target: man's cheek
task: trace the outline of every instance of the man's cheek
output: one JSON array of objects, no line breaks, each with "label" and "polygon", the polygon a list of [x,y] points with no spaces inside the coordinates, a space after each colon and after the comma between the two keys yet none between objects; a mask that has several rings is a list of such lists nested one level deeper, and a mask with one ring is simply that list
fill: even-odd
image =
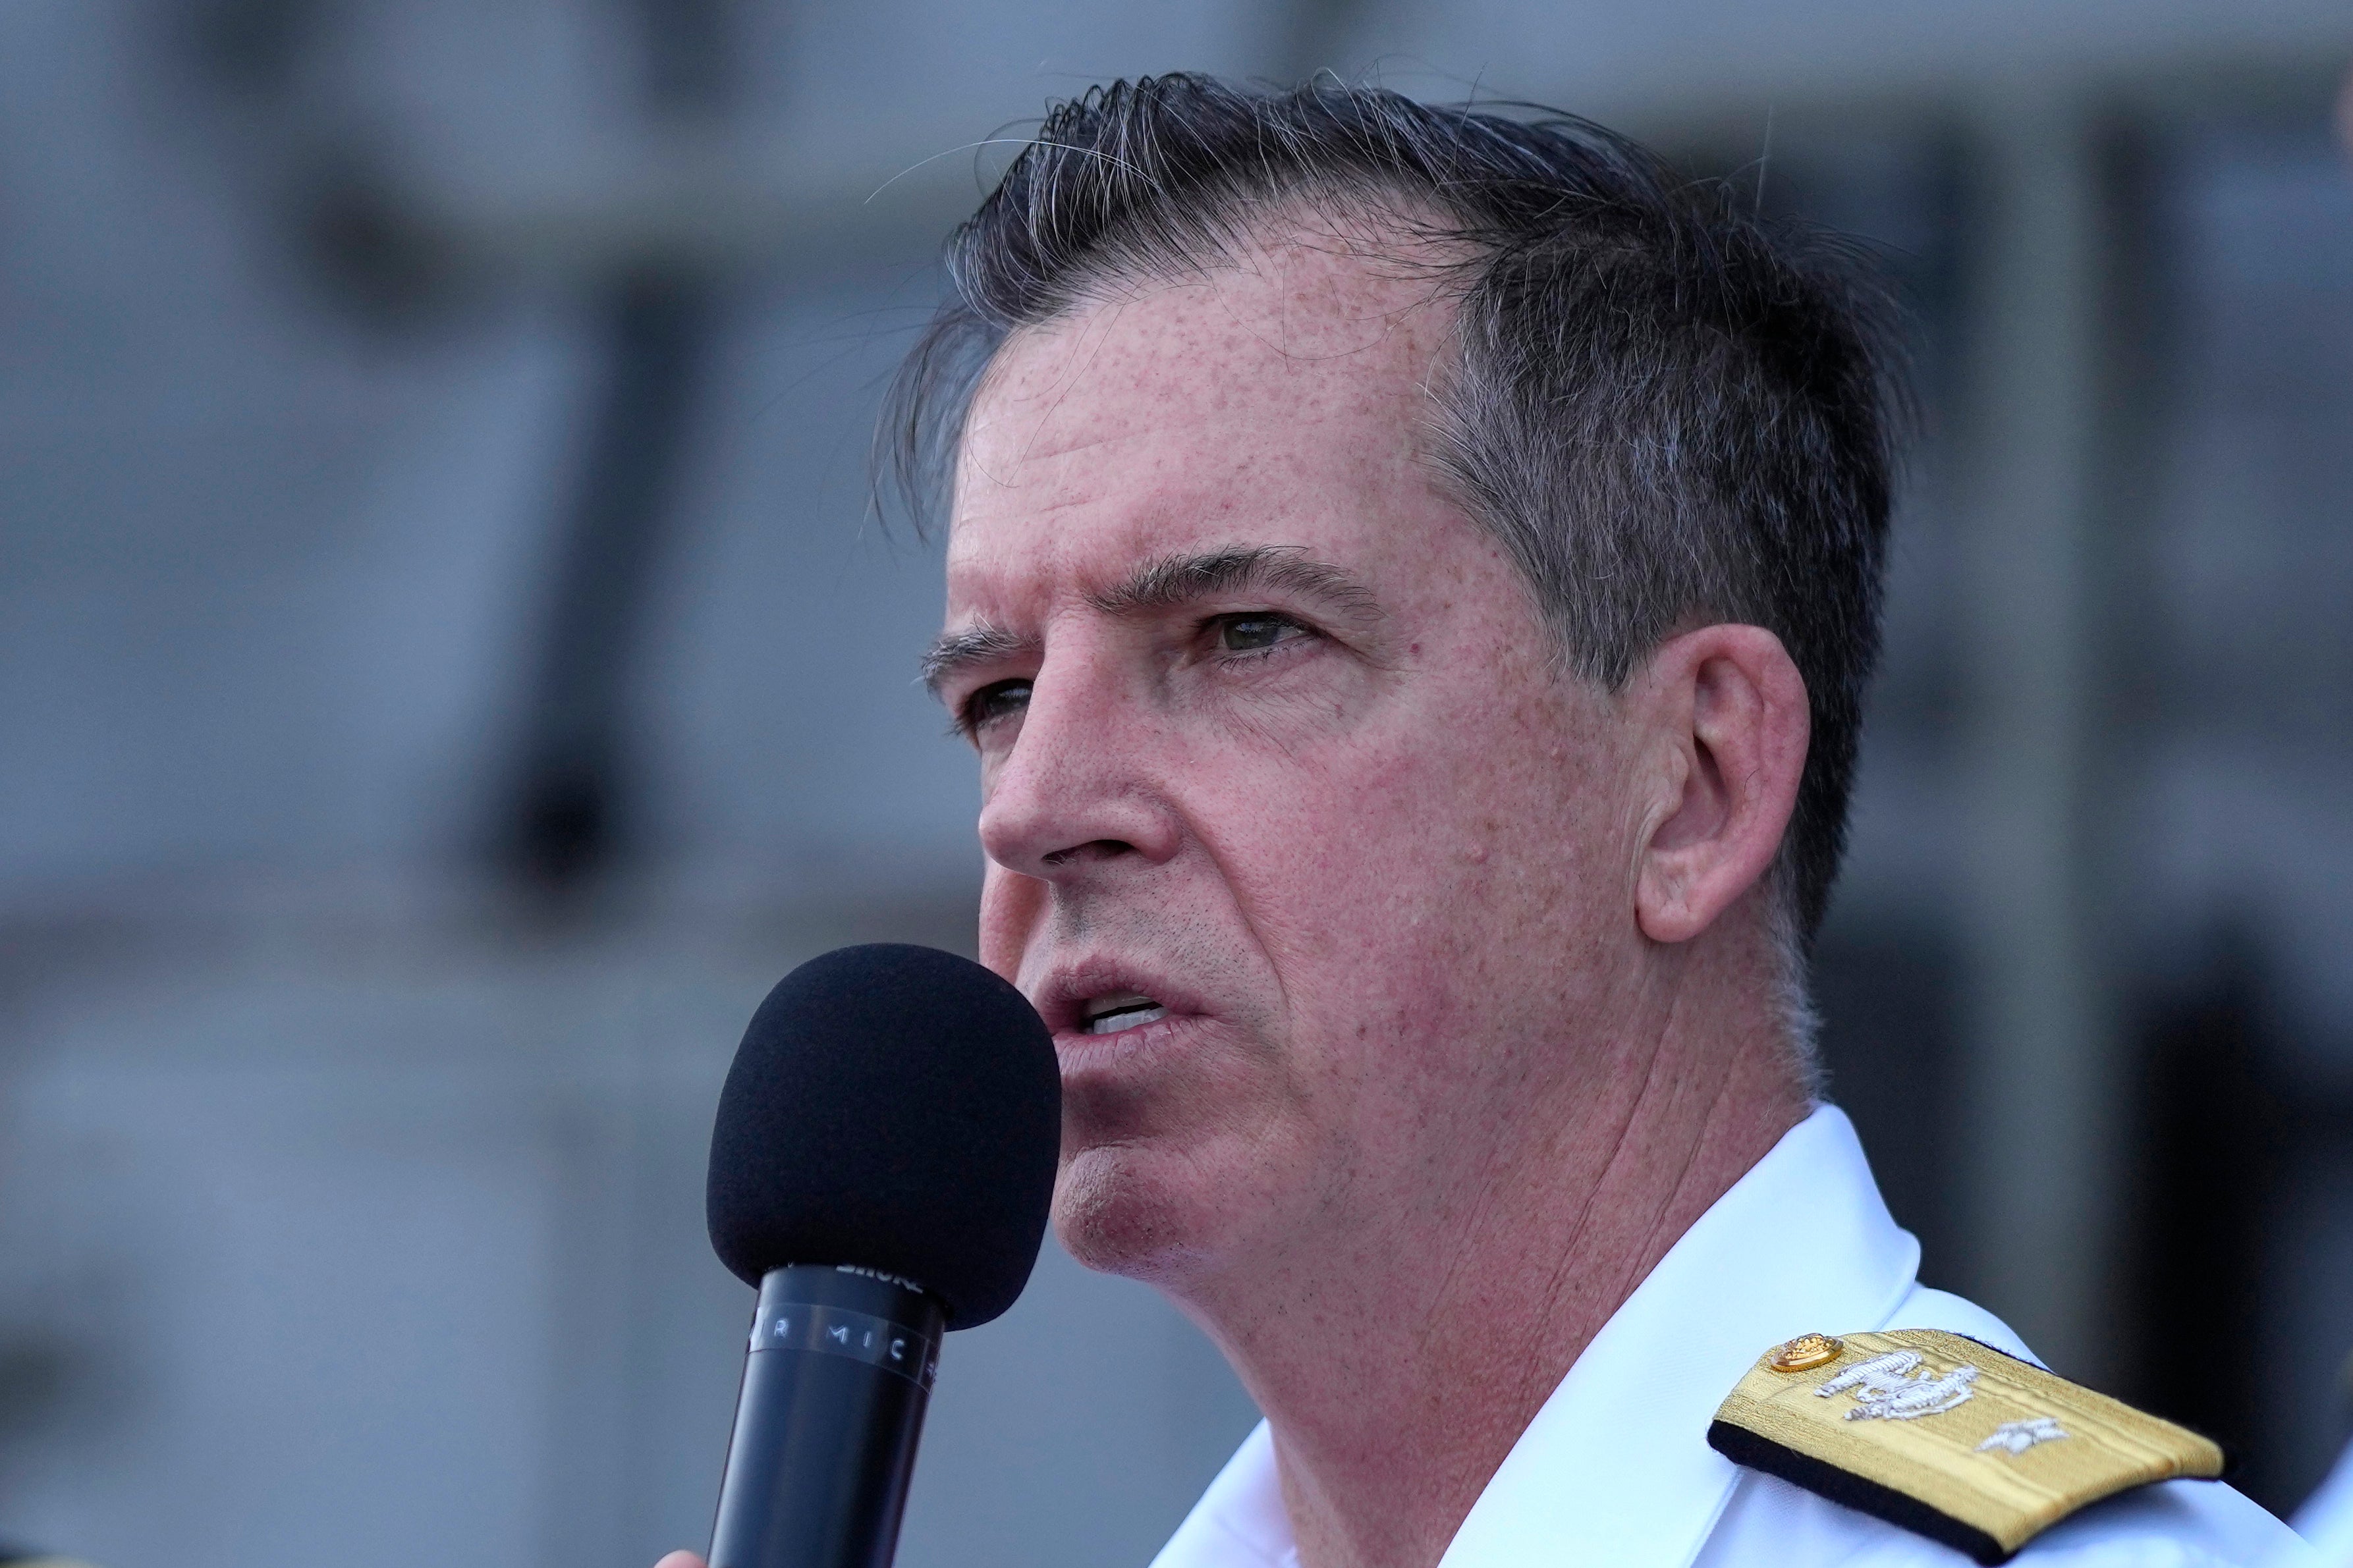
[{"label": "man's cheek", "polygon": [[1020,984],[1022,961],[1035,931],[1045,892],[1044,884],[993,865],[986,871],[979,914],[978,955],[983,964],[1012,984]]}]

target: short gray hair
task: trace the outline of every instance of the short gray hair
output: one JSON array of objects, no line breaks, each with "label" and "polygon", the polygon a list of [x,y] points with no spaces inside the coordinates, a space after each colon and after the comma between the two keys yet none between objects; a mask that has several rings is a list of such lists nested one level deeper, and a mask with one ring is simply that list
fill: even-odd
[{"label": "short gray hair", "polygon": [[1187,275],[1232,260],[1282,208],[1367,216],[1458,255],[1458,361],[1440,395],[1438,460],[1444,476],[1525,574],[1570,669],[1613,690],[1678,629],[1721,620],[1759,625],[1778,635],[1806,680],[1813,734],[1795,812],[1775,872],[1776,935],[1798,963],[1820,926],[1842,852],[1864,692],[1878,657],[1883,569],[1897,438],[1905,421],[1896,311],[1862,247],[1835,237],[1767,223],[1718,184],[1686,180],[1635,143],[1576,117],[1438,107],[1326,78],[1289,91],[1250,90],[1197,75],[1117,82],[1056,107],[945,251],[953,289],[894,381],[879,439],[880,478],[923,520],[946,500],[965,413],[988,362],[1010,333],[1081,310],[1113,281]]}]

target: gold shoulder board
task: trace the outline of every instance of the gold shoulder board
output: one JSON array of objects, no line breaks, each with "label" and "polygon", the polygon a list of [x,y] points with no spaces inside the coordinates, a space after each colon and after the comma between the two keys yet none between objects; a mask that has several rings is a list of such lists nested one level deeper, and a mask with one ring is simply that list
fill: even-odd
[{"label": "gold shoulder board", "polygon": [[2211,1440],[1963,1336],[1933,1330],[1894,1330],[1835,1336],[1808,1333],[1763,1354],[1720,1406],[1708,1434],[1709,1445],[1729,1458],[1952,1547],[1988,1565],[2004,1563],[2036,1534],[2086,1505],[2126,1489],[2173,1478],[2219,1478],[2225,1456]]}]

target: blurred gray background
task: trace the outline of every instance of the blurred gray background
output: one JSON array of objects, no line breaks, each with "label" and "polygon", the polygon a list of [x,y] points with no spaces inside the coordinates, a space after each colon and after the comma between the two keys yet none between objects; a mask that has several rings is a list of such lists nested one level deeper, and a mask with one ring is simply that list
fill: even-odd
[{"label": "blurred gray background", "polygon": [[[705,1538],[750,1301],[702,1239],[701,1169],[716,1082],[754,1003],[797,960],[853,939],[970,944],[972,768],[911,676],[939,605],[933,552],[869,516],[863,453],[880,383],[937,295],[934,247],[1046,101],[1113,75],[1190,68],[1289,80],[1323,67],[1438,98],[1542,99],[1643,134],[1767,206],[1877,241],[1916,302],[1928,432],[1910,485],[1851,870],[1820,959],[1835,1097],[1852,1110],[1935,1282],[1981,1296],[2068,1371],[2218,1432],[2263,1501],[2292,1509],[2346,1436],[2353,1267],[2353,174],[2330,123],[2353,44],[2344,0],[1324,0],[1151,7],[1002,0],[9,0],[0,16],[0,1534],[122,1568],[633,1567]],[[950,1343],[901,1556],[909,1568],[1143,1563],[1254,1417],[1214,1352],[1146,1289],[1085,1274],[1051,1248],[1018,1309]]]}]

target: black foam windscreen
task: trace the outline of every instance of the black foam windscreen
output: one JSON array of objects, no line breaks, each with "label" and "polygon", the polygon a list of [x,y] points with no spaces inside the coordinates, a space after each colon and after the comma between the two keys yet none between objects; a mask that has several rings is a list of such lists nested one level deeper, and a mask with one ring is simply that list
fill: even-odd
[{"label": "black foam windscreen", "polygon": [[1060,1076],[1049,1030],[1017,989],[978,964],[937,950],[895,943],[839,949],[803,964],[774,987],[749,1024],[720,1097],[706,1190],[709,1234],[723,1263],[749,1284],[785,1264],[853,1265],[902,1277],[944,1300],[952,1329],[987,1322],[1013,1304],[1031,1272],[1047,1224],[1060,1144]]}]

